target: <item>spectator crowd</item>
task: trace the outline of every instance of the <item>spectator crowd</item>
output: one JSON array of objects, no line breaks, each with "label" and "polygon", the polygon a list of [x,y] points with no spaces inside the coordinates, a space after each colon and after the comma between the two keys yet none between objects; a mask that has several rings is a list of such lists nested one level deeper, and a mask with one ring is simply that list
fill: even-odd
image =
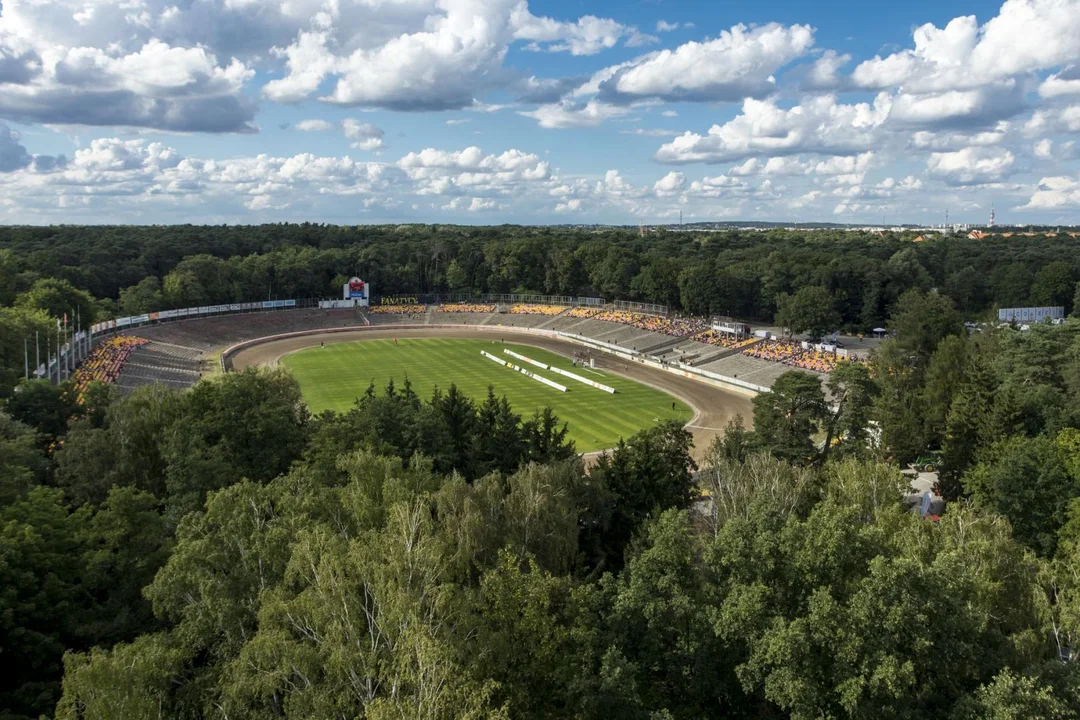
[{"label": "spectator crowd", "polygon": [[93,382],[112,383],[117,380],[124,365],[131,354],[139,347],[149,342],[146,338],[123,335],[119,335],[107,339],[98,344],[76,370],[73,376],[73,384],[76,395],[81,399]]},{"label": "spectator crowd", "polygon": [[[831,373],[842,359],[836,353],[810,346],[803,348],[800,342],[785,340],[770,340],[745,348],[741,354],[764,360],[781,363],[789,366],[821,373]],[[856,357],[852,357],[852,361],[857,362],[861,361]]]},{"label": "spectator crowd", "polygon": [[448,313],[474,313],[478,314],[491,313],[495,312],[497,308],[495,305],[487,304],[451,303],[439,306],[439,312]]},{"label": "spectator crowd", "polygon": [[412,315],[421,315],[427,312],[427,306],[420,304],[398,304],[394,305],[381,305],[370,307],[368,313],[373,314]]},{"label": "spectator crowd", "polygon": [[[566,310],[567,306],[535,304],[516,304],[511,307],[509,314],[554,316],[559,314]],[[570,316],[575,317],[572,310]]]},{"label": "spectator crowd", "polygon": [[749,346],[757,342],[757,338],[752,337],[740,339],[733,335],[726,333],[722,333],[710,327],[704,330],[698,332],[691,336],[690,339],[701,343],[724,348],[737,349]]}]

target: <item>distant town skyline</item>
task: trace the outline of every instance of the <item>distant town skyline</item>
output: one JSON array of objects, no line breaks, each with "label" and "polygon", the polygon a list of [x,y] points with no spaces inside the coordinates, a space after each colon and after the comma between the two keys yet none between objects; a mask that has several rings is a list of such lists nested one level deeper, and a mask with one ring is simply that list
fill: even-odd
[{"label": "distant town skyline", "polygon": [[739,221],[939,225],[950,223],[985,226],[994,208],[996,225],[1080,225],[1080,0],[871,3],[849,1],[724,3],[699,0],[573,2],[566,0],[157,0],[0,0],[0,223],[255,223],[274,222],[636,225]]}]

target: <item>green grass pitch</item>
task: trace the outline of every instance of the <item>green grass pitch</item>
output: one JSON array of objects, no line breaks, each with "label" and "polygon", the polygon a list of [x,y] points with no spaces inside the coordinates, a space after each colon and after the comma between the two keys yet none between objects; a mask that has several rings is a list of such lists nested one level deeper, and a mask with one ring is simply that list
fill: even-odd
[{"label": "green grass pitch", "polygon": [[[292,371],[312,412],[348,410],[373,380],[380,393],[391,378],[399,385],[407,374],[417,394],[428,398],[435,385],[445,390],[452,383],[479,403],[486,397],[489,384],[494,386],[496,395],[506,395],[516,412],[526,418],[547,405],[569,426],[569,433],[580,453],[612,447],[617,441],[665,419],[690,420],[693,414],[688,406],[668,394],[614,374],[586,368],[574,369],[568,358],[535,347],[487,340],[426,338],[420,339],[372,340],[330,344],[291,353],[280,361]],[[512,358],[501,351],[505,348],[560,369],[568,370],[617,389],[613,395]],[[481,349],[568,387],[565,394],[481,356]]]}]

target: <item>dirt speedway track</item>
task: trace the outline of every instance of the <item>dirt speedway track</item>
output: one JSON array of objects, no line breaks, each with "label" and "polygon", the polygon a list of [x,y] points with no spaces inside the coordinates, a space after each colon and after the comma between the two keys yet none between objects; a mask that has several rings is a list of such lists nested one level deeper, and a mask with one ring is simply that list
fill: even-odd
[{"label": "dirt speedway track", "polygon": [[[236,350],[231,356],[232,368],[239,369],[260,365],[275,365],[283,355],[324,343],[348,342],[369,339],[433,337],[479,339],[505,338],[519,344],[536,346],[565,356],[582,347],[568,341],[525,333],[502,327],[470,327],[425,326],[408,328],[377,328],[310,333],[266,341]],[[748,426],[752,420],[752,405],[749,396],[601,353],[596,356],[597,367],[664,391],[687,403],[695,412],[695,416],[686,427],[693,435],[695,459],[700,461],[710,444],[732,418],[740,414]]]}]

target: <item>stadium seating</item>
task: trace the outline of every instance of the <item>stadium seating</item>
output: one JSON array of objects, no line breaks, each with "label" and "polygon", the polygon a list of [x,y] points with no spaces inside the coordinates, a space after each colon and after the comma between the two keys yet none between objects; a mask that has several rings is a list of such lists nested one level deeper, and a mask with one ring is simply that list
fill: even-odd
[{"label": "stadium seating", "polygon": [[816,349],[812,347],[804,349],[800,343],[784,340],[770,340],[752,346],[742,350],[743,354],[752,357],[806,370],[822,373],[831,373],[842,359],[834,353]]},{"label": "stadium seating", "polygon": [[136,349],[148,342],[145,338],[126,335],[118,335],[107,338],[94,347],[86,359],[79,365],[73,376],[74,389],[80,401],[92,382],[113,383],[118,379],[128,359]]},{"label": "stadium seating", "polygon": [[711,328],[692,334],[691,339],[701,343],[726,348],[739,349],[753,344],[759,340],[753,337],[740,339],[726,333],[721,333]]},{"label": "stadium seating", "polygon": [[560,314],[568,309],[566,306],[530,304],[516,304],[511,307],[509,313],[517,315],[533,315],[554,316]]},{"label": "stadium seating", "polygon": [[427,306],[422,304],[403,304],[401,305],[383,305],[370,307],[367,313],[377,315],[381,314],[398,315],[421,315],[427,312]]},{"label": "stadium seating", "polygon": [[437,308],[437,312],[446,313],[479,314],[486,314],[496,312],[497,306],[485,304],[454,303],[441,305]]}]

